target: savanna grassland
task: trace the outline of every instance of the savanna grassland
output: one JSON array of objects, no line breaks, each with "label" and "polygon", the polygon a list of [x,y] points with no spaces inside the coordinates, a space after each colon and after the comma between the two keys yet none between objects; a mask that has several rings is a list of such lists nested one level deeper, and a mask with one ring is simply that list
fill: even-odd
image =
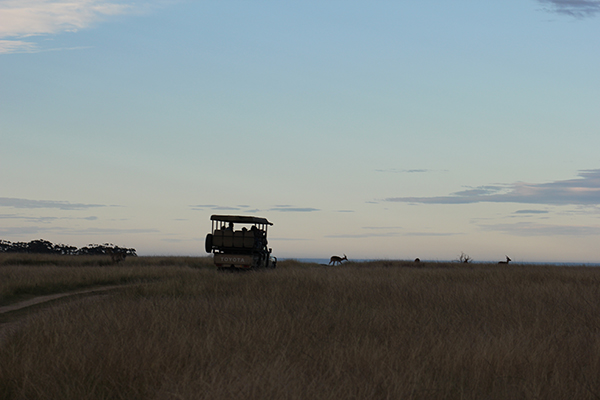
[{"label": "savanna grassland", "polygon": [[389,261],[345,264],[336,268],[290,261],[280,262],[276,270],[234,274],[217,272],[206,258],[151,258],[137,257],[115,266],[87,264],[77,266],[77,258],[54,263],[6,263],[0,258],[0,292],[5,305],[25,296],[96,285],[129,284],[109,295],[66,301],[32,312],[0,346],[0,399],[461,399],[600,399],[600,269],[544,266],[424,263],[421,267],[409,262]]}]

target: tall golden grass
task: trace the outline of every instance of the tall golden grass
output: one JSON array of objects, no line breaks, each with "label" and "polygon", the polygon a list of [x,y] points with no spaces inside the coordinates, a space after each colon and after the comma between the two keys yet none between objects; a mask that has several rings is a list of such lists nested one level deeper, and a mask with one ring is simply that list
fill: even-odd
[{"label": "tall golden grass", "polygon": [[278,270],[229,275],[209,269],[176,268],[177,273],[159,281],[145,283],[93,301],[74,302],[32,317],[0,347],[0,398],[5,399],[591,399],[600,398],[600,270],[583,268],[444,264],[431,264],[418,268],[390,261],[329,267],[310,266],[297,262],[281,262]]},{"label": "tall golden grass", "polygon": [[198,258],[188,257],[131,257],[118,264],[112,263],[109,256],[71,256],[28,254],[0,254],[0,306],[34,296],[51,294],[102,285],[121,284],[160,279],[165,279],[172,275],[178,275],[176,268],[213,268],[212,260],[207,257]]}]

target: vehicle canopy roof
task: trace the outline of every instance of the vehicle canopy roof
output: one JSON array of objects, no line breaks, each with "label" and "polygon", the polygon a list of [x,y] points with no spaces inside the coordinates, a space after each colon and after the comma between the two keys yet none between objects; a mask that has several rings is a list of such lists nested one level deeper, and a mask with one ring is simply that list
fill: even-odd
[{"label": "vehicle canopy roof", "polygon": [[224,215],[212,215],[211,218],[212,221],[219,221],[237,223],[255,224],[259,224],[274,225],[265,218],[249,216]]}]

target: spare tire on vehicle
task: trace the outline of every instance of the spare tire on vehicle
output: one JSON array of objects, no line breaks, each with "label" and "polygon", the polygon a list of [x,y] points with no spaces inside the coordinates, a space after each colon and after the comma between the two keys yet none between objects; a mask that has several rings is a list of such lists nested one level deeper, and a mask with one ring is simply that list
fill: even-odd
[{"label": "spare tire on vehicle", "polygon": [[207,253],[211,253],[213,245],[213,235],[211,234],[207,234],[205,242],[205,249]]}]

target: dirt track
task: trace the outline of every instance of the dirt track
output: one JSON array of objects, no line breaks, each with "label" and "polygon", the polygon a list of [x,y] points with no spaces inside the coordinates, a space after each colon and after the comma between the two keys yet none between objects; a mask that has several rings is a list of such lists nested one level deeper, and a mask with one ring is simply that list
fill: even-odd
[{"label": "dirt track", "polygon": [[[25,310],[29,307],[39,305],[60,299],[75,296],[83,296],[87,297],[99,294],[112,290],[131,286],[129,285],[112,285],[110,286],[99,287],[69,292],[58,293],[44,296],[39,296],[31,299],[6,306],[0,307],[0,316],[12,312],[20,310]],[[0,323],[0,345],[12,333],[18,330],[19,326],[30,317],[34,316],[37,312],[32,312],[20,316],[9,322]]]},{"label": "dirt track", "polygon": [[60,293],[50,295],[35,297],[35,298],[9,305],[9,306],[0,307],[0,314],[18,310],[40,304],[65,297],[73,296],[78,295],[87,294],[120,288],[124,287],[124,285],[114,285],[110,286],[100,287],[90,289],[86,289],[77,291]]}]

